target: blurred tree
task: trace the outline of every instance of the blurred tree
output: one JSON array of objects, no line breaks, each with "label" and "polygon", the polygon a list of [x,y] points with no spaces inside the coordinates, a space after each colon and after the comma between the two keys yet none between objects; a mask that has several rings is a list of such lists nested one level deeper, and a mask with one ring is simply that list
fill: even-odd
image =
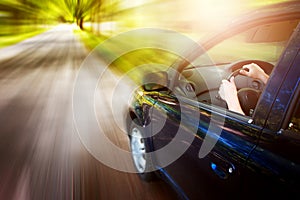
[{"label": "blurred tree", "polygon": [[93,9],[94,8],[100,7],[102,3],[102,0],[64,0],[65,3],[69,10],[72,14],[74,19],[75,19],[77,24],[82,30],[84,29],[83,25],[85,18],[91,14],[91,12]]}]

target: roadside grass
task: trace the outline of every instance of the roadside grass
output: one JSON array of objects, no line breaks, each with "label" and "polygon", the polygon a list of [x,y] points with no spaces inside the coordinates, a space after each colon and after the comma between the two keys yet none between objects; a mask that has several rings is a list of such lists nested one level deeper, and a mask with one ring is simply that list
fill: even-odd
[{"label": "roadside grass", "polygon": [[88,31],[84,31],[79,29],[74,29],[73,31],[79,38],[84,44],[87,48],[87,49],[91,51],[96,47],[102,42],[108,38],[106,37],[101,35],[97,36]]},{"label": "roadside grass", "polygon": [[49,29],[46,28],[40,28],[38,29],[33,31],[29,29],[28,28],[27,32],[18,33],[14,33],[10,34],[0,35],[0,48],[3,48],[20,42],[26,39],[42,33]]},{"label": "roadside grass", "polygon": [[[154,48],[140,48],[136,49],[137,45],[143,47],[145,42],[143,37],[138,37],[132,36],[127,35],[120,40],[101,35],[100,36],[96,36],[90,32],[75,29],[74,32],[90,51],[96,51],[103,60],[108,62],[109,68],[115,73],[119,75],[126,75],[137,84],[141,84],[143,75],[147,73],[156,71],[165,70],[171,65],[178,56],[171,52],[162,49]],[[106,45],[98,45],[102,43]]]}]

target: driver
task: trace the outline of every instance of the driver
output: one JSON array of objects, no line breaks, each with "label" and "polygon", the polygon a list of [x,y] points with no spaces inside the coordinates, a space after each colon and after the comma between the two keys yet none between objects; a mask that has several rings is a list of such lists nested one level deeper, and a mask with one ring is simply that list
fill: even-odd
[{"label": "driver", "polygon": [[[230,77],[232,78],[228,81],[229,80],[222,80],[222,82],[219,89],[219,94],[222,99],[226,101],[229,110],[245,115],[245,114],[240,105],[237,93],[237,89],[234,81],[234,77]],[[242,75],[248,76],[248,77],[261,80],[265,85],[269,79],[269,75],[265,73],[263,69],[258,65],[254,63],[252,63],[243,66],[239,73]]]}]

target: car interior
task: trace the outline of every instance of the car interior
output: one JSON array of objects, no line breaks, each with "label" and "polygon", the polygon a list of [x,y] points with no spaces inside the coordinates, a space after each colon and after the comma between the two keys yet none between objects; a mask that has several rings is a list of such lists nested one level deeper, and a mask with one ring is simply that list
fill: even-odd
[{"label": "car interior", "polygon": [[[192,64],[187,65],[181,73],[177,84],[176,91],[180,91],[180,93],[190,98],[206,104],[211,104],[225,108],[227,108],[226,103],[219,97],[218,92],[222,79],[230,79],[231,75],[235,77],[235,83],[237,87],[239,100],[242,108],[247,116],[252,116],[259,98],[265,87],[265,85],[262,81],[239,74],[239,70],[246,64],[255,63],[259,65],[269,76],[280,57],[289,39],[300,20],[294,20],[292,21],[283,21],[274,23],[270,23],[258,26],[243,32],[225,40],[218,44],[199,56]],[[281,31],[283,29],[289,31]]]}]

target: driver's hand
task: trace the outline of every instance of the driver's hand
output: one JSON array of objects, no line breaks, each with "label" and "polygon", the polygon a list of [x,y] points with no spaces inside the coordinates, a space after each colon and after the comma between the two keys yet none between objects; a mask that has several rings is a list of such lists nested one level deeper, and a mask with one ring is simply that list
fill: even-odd
[{"label": "driver's hand", "polygon": [[254,63],[252,63],[250,64],[244,65],[240,71],[240,74],[247,76],[251,78],[258,79],[265,83],[266,84],[267,82],[269,77],[260,66]]},{"label": "driver's hand", "polygon": [[226,101],[227,105],[229,110],[240,113],[240,114],[244,114],[243,110],[241,108],[238,98],[237,93],[237,89],[234,81],[234,77],[230,77],[232,78],[228,81],[229,80],[222,80],[222,82],[219,89],[219,94],[222,99]]},{"label": "driver's hand", "polygon": [[228,81],[229,80],[222,80],[222,82],[219,89],[219,94],[221,98],[227,102],[228,100],[229,102],[232,97],[233,96],[237,96],[237,89],[234,81],[234,77],[230,77],[232,78]]}]

